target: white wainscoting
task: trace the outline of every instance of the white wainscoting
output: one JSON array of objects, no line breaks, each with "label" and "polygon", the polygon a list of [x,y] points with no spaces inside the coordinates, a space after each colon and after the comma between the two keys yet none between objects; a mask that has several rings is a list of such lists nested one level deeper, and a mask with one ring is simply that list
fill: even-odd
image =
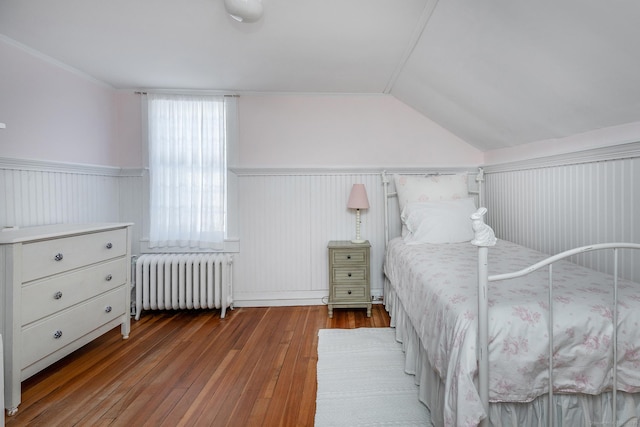
[{"label": "white wainscoting", "polygon": [[[361,237],[371,242],[371,293],[375,296],[383,296],[383,262],[385,246],[384,211],[384,197],[381,173],[383,168],[373,168],[368,170],[250,170],[234,169],[238,176],[240,240],[240,253],[235,262],[234,291],[235,304],[239,306],[313,304],[319,304],[328,298],[328,254],[327,245],[330,240],[349,240],[355,238],[355,213],[345,207],[353,184],[360,183],[365,185],[371,209],[361,212]],[[474,168],[427,168],[420,170],[406,168],[388,171],[389,177],[394,173],[447,173],[468,171],[475,173]]]},{"label": "white wainscoting", "polygon": [[349,240],[355,237],[355,213],[346,207],[349,194],[354,183],[364,183],[371,208],[361,212],[361,236],[371,242],[371,286],[373,295],[382,295],[382,262],[384,250],[384,227],[382,201],[383,197],[380,174],[376,172],[364,173],[332,172],[312,174],[292,171],[285,173],[270,172],[260,173],[238,171],[239,194],[240,254],[236,261],[234,291],[236,305],[271,305],[318,304],[328,296],[328,256],[327,245],[330,240]]},{"label": "white wainscoting", "polygon": [[20,226],[24,227],[59,223],[134,222],[132,244],[133,252],[137,253],[141,228],[139,224],[143,217],[142,200],[144,200],[142,182],[142,170],[123,170],[119,168],[16,159],[0,158],[0,198],[3,202],[0,206],[0,227]]},{"label": "white wainscoting", "polygon": [[[234,258],[234,298],[237,306],[318,304],[328,296],[327,244],[329,240],[347,240],[355,237],[355,214],[345,207],[353,183],[365,183],[371,208],[362,212],[362,237],[371,241],[371,276],[372,294],[381,296],[383,287],[382,268],[384,249],[383,193],[379,167],[368,170],[237,170],[240,251]],[[606,158],[577,155],[573,164],[570,157],[547,159],[541,163],[486,166],[486,204],[489,210],[488,222],[495,227],[498,237],[511,240],[547,253],[555,253],[571,247],[606,241],[640,241],[640,159],[636,144],[620,156],[608,149]],[[137,253],[146,214],[143,170],[136,170],[5,159],[0,158],[0,226],[28,226],[64,222],[102,222],[125,221],[135,223],[132,250]],[[610,268],[611,261],[602,256],[582,255],[577,261],[593,268],[606,270]],[[621,263],[625,276],[640,281],[640,263],[632,263],[628,255],[622,255]]]},{"label": "white wainscoting", "polygon": [[0,192],[3,202],[0,206],[0,226],[31,226],[57,223],[102,222],[115,222],[119,220],[119,168],[92,167],[79,165],[67,165],[54,163],[18,161],[5,159],[0,159]]},{"label": "white wainscoting", "polygon": [[[623,150],[619,159],[612,154],[602,161],[597,155],[593,158],[584,155],[578,163],[547,166],[547,160],[538,168],[535,164],[518,165],[524,169],[516,170],[503,166],[486,168],[486,204],[488,209],[487,222],[494,227],[497,236],[535,249],[548,254],[555,254],[574,247],[607,242],[640,242],[640,158],[637,150],[629,157],[630,150]],[[596,253],[588,253],[575,257],[574,262],[602,271],[611,272],[613,268],[613,255],[600,251]],[[620,269],[624,277],[640,282],[640,264],[637,253],[633,262],[633,251],[624,251],[620,258]]]}]

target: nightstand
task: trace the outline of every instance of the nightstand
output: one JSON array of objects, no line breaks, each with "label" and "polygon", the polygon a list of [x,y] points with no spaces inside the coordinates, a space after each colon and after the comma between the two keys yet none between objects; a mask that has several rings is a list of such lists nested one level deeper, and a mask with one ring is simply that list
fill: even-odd
[{"label": "nightstand", "polygon": [[367,317],[371,317],[370,274],[370,244],[367,240],[363,243],[353,243],[349,241],[330,241],[328,245],[329,265],[329,291],[328,314],[329,318],[333,317],[333,307],[358,308],[367,308]]}]

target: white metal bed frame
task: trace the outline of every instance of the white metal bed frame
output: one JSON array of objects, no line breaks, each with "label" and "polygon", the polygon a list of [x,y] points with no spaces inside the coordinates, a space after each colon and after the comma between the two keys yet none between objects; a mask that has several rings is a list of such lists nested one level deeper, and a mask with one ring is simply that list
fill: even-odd
[{"label": "white metal bed frame", "polygon": [[[488,329],[488,283],[516,278],[524,276],[542,268],[548,267],[549,287],[549,294],[548,298],[549,306],[549,383],[553,385],[553,263],[582,253],[600,250],[613,250],[613,324],[618,325],[618,257],[620,249],[633,249],[640,250],[640,244],[622,242],[597,244],[575,248],[557,254],[516,272],[493,275],[488,275],[488,249],[496,243],[492,229],[484,221],[484,215],[487,209],[481,207],[474,215],[480,226],[474,226],[475,238],[471,243],[478,247],[478,381],[478,392],[487,416],[480,423],[480,427],[485,427],[489,425],[489,371],[488,348],[489,344]],[[613,357],[612,412],[613,416],[612,425],[617,426],[617,343],[617,327],[614,326],[612,339]],[[390,192],[388,188],[389,180],[385,171],[382,171],[382,179],[385,201],[384,205],[385,225],[385,249],[389,241],[389,220],[388,203],[390,198],[396,196],[398,192]],[[478,190],[470,190],[469,193],[478,195],[479,207],[484,203],[483,192],[484,172],[480,167],[475,179],[478,184]],[[553,387],[549,387],[548,396],[548,426],[555,426],[553,398]],[[420,175],[436,175],[441,173],[424,173]]]}]

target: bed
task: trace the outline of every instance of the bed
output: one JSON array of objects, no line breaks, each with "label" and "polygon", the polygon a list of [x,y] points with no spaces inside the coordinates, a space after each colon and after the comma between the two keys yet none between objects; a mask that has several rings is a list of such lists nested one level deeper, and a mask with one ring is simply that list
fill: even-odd
[{"label": "bed", "polygon": [[[492,231],[484,222],[485,209],[480,208],[482,173],[478,174],[477,191],[469,191],[469,174],[422,176],[393,175],[393,179],[382,173],[386,200],[397,197],[398,207],[385,209],[388,224],[396,209],[400,222],[398,230],[388,225],[385,261],[385,304],[406,354],[406,371],[415,375],[420,387],[420,400],[429,407],[435,425],[452,426],[494,425],[499,426],[534,426],[567,425],[574,426],[637,425],[640,414],[640,284],[585,268],[569,261],[565,258],[583,251],[610,250],[616,259],[618,251],[640,249],[638,244],[606,244],[579,248],[551,257],[513,243],[496,239]],[[555,386],[548,390],[550,376]],[[614,400],[618,410],[612,411]],[[388,188],[393,183],[395,192]]]}]

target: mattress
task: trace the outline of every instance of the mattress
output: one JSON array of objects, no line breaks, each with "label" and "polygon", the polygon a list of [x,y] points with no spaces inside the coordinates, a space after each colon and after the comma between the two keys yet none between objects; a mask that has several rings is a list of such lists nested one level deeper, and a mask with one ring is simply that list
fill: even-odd
[{"label": "mattress", "polygon": [[[476,351],[477,341],[477,248],[469,243],[434,245],[407,245],[399,238],[389,243],[384,269],[390,283],[425,351],[425,358],[443,383],[442,410],[446,425],[475,425],[485,414],[474,383],[477,373]],[[562,260],[553,266],[554,288],[554,392],[596,395],[611,389],[612,353],[611,347],[613,302],[612,277]],[[489,284],[489,322],[490,402],[530,402],[548,392],[548,273],[545,269],[521,278]],[[628,393],[640,392],[640,284],[620,280],[619,284],[618,375],[618,388]],[[543,254],[506,241],[499,241],[497,245],[489,249],[489,274],[517,271],[546,258]]]}]

